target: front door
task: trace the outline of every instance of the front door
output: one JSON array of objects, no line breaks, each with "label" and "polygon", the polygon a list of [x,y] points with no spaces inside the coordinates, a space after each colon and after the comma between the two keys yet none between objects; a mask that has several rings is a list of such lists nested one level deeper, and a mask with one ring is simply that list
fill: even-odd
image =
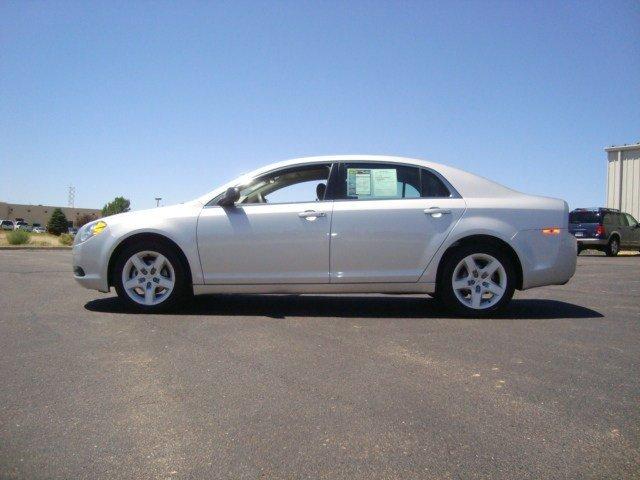
[{"label": "front door", "polygon": [[337,195],[333,212],[331,239],[331,283],[394,282],[416,282],[465,209],[465,201],[453,194],[441,179],[433,172],[410,165],[359,162],[341,164],[337,181]]},{"label": "front door", "polygon": [[629,239],[628,244],[632,247],[640,247],[640,226],[637,221],[632,215],[628,214],[623,214],[626,218],[626,222],[628,226],[628,234]]},{"label": "front door", "polygon": [[214,204],[204,207],[199,218],[197,232],[198,246],[205,284],[329,283],[329,256],[330,230],[333,202],[323,200],[330,165],[316,164],[310,166],[290,168],[261,176],[240,187],[241,198],[234,206],[222,207]]}]

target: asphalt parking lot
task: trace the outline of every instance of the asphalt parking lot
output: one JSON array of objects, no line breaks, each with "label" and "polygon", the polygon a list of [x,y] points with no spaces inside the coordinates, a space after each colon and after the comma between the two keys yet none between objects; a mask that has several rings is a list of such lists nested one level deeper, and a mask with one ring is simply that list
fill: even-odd
[{"label": "asphalt parking lot", "polygon": [[568,285],[518,292],[506,317],[487,320],[451,318],[439,310],[433,300],[416,296],[201,296],[182,314],[149,316],[124,313],[114,295],[83,290],[71,278],[69,252],[0,251],[0,478],[48,478],[422,478],[637,478],[640,474],[640,256],[611,258],[581,255],[576,277]]}]

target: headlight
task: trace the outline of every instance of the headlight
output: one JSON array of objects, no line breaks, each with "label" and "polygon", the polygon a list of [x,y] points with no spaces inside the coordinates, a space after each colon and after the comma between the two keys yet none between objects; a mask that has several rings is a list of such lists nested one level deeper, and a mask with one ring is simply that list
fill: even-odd
[{"label": "headlight", "polygon": [[106,222],[99,220],[99,221],[92,223],[86,225],[81,228],[77,235],[78,242],[76,243],[81,243],[87,240],[93,236],[100,234],[107,226]]}]

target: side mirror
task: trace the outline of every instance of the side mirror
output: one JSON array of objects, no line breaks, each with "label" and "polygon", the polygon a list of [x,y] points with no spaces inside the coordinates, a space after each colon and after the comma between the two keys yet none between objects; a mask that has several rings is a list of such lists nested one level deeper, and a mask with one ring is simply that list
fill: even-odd
[{"label": "side mirror", "polygon": [[218,206],[232,206],[239,200],[240,196],[240,190],[236,187],[231,187],[226,190],[223,196],[218,202]]}]

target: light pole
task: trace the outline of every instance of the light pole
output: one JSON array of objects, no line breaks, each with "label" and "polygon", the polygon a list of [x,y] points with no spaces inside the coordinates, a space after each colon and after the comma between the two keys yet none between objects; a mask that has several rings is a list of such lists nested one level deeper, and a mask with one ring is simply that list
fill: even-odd
[{"label": "light pole", "polygon": [[160,197],[155,197],[156,203],[156,207],[159,207],[159,203],[161,199],[162,201],[162,198]]}]

